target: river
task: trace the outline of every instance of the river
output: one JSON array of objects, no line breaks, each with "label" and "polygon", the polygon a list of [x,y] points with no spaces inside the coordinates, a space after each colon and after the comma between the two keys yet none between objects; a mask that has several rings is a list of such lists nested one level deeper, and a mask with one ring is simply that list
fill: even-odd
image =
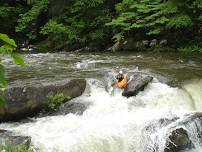
[{"label": "river", "polygon": [[[89,105],[86,111],[81,115],[71,114],[56,116],[48,116],[40,118],[36,118],[31,122],[1,123],[0,128],[7,129],[21,135],[32,136],[32,145],[37,151],[44,152],[153,152],[154,147],[158,145],[158,152],[163,152],[165,147],[166,138],[169,127],[162,127],[153,132],[146,131],[145,128],[152,123],[158,123],[157,120],[162,119],[171,119],[177,117],[183,120],[183,115],[202,110],[202,56],[161,53],[93,53],[47,53],[45,54],[27,54],[23,55],[28,65],[28,68],[21,68],[12,64],[11,59],[7,59],[3,62],[7,67],[7,75],[10,85],[18,85],[22,83],[29,85],[33,83],[60,80],[67,78],[84,78],[88,81],[88,86],[85,93],[80,97],[74,99],[72,101],[86,103]],[[116,75],[121,68],[125,72],[130,76],[136,73],[141,73],[151,75],[155,78],[146,88],[135,97],[128,98],[122,97],[118,91],[113,97],[106,91],[105,87],[112,77]],[[195,127],[186,128],[190,137],[195,146],[192,152],[202,152],[201,144],[195,134]]]}]

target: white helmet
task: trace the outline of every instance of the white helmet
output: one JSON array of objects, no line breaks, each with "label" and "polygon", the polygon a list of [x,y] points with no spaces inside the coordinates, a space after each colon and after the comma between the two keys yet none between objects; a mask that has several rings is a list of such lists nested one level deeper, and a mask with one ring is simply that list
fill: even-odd
[{"label": "white helmet", "polygon": [[123,73],[122,69],[120,72],[119,70],[119,74],[123,74]]}]

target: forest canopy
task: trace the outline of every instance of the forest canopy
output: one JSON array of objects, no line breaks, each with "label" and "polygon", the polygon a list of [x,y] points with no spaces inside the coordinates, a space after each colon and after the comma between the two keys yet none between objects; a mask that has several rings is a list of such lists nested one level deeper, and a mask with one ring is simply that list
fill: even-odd
[{"label": "forest canopy", "polygon": [[1,22],[0,27],[1,33],[5,33],[17,40],[20,44],[27,39],[31,43],[40,44],[44,43],[53,48],[60,48],[77,49],[86,46],[101,48],[104,48],[112,45],[116,42],[120,42],[126,44],[128,39],[133,39],[133,41],[137,41],[157,39],[165,39],[168,43],[169,47],[177,48],[185,46],[190,46],[201,47],[202,33],[202,0],[158,0],[154,1],[148,0],[69,0],[60,0],[56,1],[52,0],[4,0],[0,2],[0,18]]}]

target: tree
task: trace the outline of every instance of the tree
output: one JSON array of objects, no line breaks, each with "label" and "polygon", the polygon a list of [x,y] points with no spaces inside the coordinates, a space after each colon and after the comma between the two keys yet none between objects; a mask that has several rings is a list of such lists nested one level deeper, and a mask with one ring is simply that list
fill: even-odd
[{"label": "tree", "polygon": [[15,26],[16,26],[19,14],[23,14],[25,11],[26,10],[22,7],[23,6],[19,4],[13,5],[14,4],[10,5],[9,3],[3,2],[5,3],[0,2],[0,19],[1,23],[0,25],[0,29],[6,33],[12,35],[16,35],[14,34],[15,32]]},{"label": "tree", "polygon": [[47,12],[49,1],[50,0],[33,0],[35,1],[30,1],[32,5],[31,6],[30,10],[23,14],[20,14],[19,17],[18,22],[17,20],[18,25],[16,27],[16,32],[19,32],[24,34],[30,39],[36,39],[38,34],[40,30],[39,16],[43,13]]},{"label": "tree", "polygon": [[98,43],[96,44],[101,44],[104,40],[108,38],[109,32],[109,28],[105,28],[105,23],[109,22],[110,21],[112,17],[110,14],[109,7],[106,5],[107,1],[105,0],[70,0],[65,8],[64,12],[58,17],[51,19],[42,29],[41,33],[45,35],[48,35],[51,40],[57,43],[62,43],[62,45],[69,44],[75,45],[74,44],[86,45],[92,42]]},{"label": "tree", "polygon": [[200,18],[196,12],[201,8],[201,2],[198,0],[190,1],[192,0],[177,0],[179,1],[173,0],[158,0],[154,1],[148,0],[124,0],[116,5],[116,9],[118,16],[109,23],[105,25],[112,26],[115,30],[115,34],[113,38],[117,41],[119,41],[125,37],[129,31],[134,31],[138,32],[140,30],[146,35],[158,35],[163,32],[169,32],[170,30],[178,32],[182,29],[188,29],[194,25],[199,24],[199,18]]}]

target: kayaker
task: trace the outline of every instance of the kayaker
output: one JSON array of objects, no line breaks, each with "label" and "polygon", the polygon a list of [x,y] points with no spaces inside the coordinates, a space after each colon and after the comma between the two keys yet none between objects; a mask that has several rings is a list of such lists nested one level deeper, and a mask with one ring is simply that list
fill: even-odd
[{"label": "kayaker", "polygon": [[123,71],[119,71],[119,73],[116,78],[118,80],[117,87],[123,89],[124,89],[127,84],[128,80],[126,74],[123,73]]}]

